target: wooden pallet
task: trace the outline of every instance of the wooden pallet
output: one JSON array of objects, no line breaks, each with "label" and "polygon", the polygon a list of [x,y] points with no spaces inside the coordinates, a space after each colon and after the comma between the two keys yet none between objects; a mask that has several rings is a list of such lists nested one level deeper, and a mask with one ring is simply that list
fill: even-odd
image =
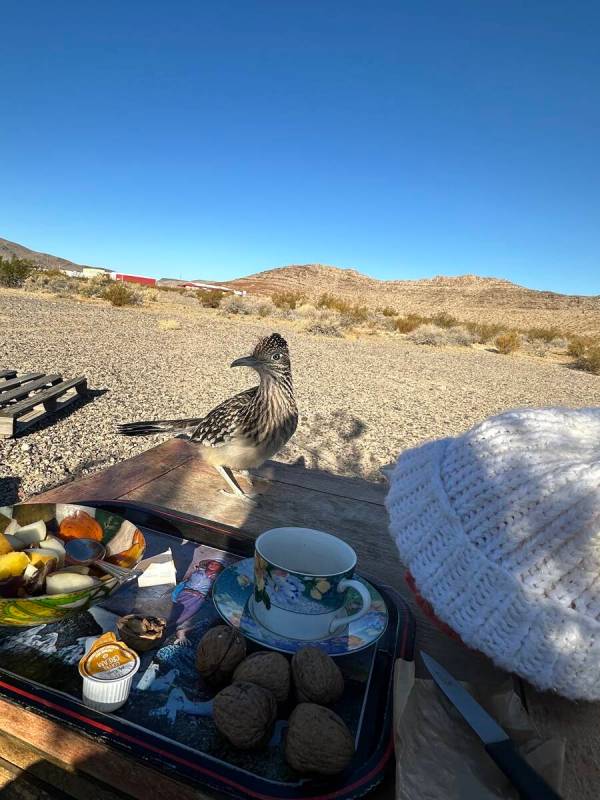
[{"label": "wooden pallet", "polygon": [[87,379],[83,376],[66,381],[58,374],[28,373],[18,376],[16,370],[0,370],[0,438],[11,438],[29,426],[46,418],[69,405],[87,392]]}]

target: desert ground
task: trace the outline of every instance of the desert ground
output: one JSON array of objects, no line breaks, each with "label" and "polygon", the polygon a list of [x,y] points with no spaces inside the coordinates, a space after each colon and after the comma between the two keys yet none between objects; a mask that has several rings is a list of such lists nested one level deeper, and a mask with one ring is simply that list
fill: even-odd
[{"label": "desert ground", "polygon": [[[456,435],[487,416],[513,407],[555,405],[580,406],[600,403],[600,377],[575,370],[559,360],[498,355],[484,346],[434,348],[415,344],[401,336],[332,338],[304,333],[285,320],[229,318],[198,306],[198,302],[169,306],[154,302],[151,307],[116,308],[99,301],[84,302],[6,289],[0,291],[0,368],[61,373],[65,378],[85,374],[94,398],[45,427],[32,428],[15,440],[0,440],[0,506],[35,495],[43,489],[101,469],[136,454],[158,443],[163,437],[133,439],[120,436],[114,431],[119,422],[143,419],[200,416],[229,395],[255,383],[255,374],[243,369],[229,369],[230,361],[249,352],[258,337],[277,329],[289,340],[297,398],[301,416],[296,436],[278,457],[291,463],[299,459],[337,473],[377,478],[379,467],[393,461],[400,451],[429,439]],[[160,329],[166,318],[178,329]]]}]

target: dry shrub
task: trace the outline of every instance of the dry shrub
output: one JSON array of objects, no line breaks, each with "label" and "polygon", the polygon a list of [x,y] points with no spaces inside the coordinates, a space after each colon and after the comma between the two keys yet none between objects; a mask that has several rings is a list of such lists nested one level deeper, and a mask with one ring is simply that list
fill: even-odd
[{"label": "dry shrub", "polygon": [[110,277],[102,275],[98,275],[89,279],[83,278],[78,279],[79,293],[84,296],[89,297],[102,297],[102,296],[106,289],[113,285],[114,281]]},{"label": "dry shrub", "polygon": [[257,303],[255,312],[259,317],[264,318],[270,316],[274,316],[276,312],[276,308],[271,298],[261,298]]},{"label": "dry shrub", "polygon": [[339,325],[334,322],[330,324],[323,321],[315,321],[305,326],[303,330],[309,334],[333,337],[342,337],[343,335],[342,330]]},{"label": "dry shrub", "polygon": [[426,318],[416,314],[410,314],[403,317],[399,317],[394,320],[394,326],[397,331],[401,333],[409,333],[427,322]]},{"label": "dry shrub", "polygon": [[263,318],[277,315],[278,310],[270,297],[255,295],[257,296],[246,296],[243,298],[244,304],[244,313],[250,315],[255,315]]},{"label": "dry shrub", "polygon": [[376,331],[380,330],[383,331],[393,331],[395,328],[395,320],[391,317],[380,312],[376,312],[369,315],[368,324],[369,329]]},{"label": "dry shrub", "polygon": [[183,287],[171,286],[159,285],[156,287],[159,291],[167,293],[175,293],[181,295],[185,295],[187,290]]},{"label": "dry shrub", "polygon": [[71,298],[81,293],[81,284],[84,279],[78,278],[73,278],[58,270],[35,270],[29,276],[23,284],[24,288],[31,291],[48,291],[62,298]]},{"label": "dry shrub", "polygon": [[561,337],[561,331],[556,328],[532,327],[525,332],[529,340],[540,340],[549,343],[556,339]]},{"label": "dry shrub", "polygon": [[448,329],[457,327],[460,324],[458,320],[447,312],[440,312],[432,318],[431,322],[439,327]]},{"label": "dry shrub", "polygon": [[238,314],[245,315],[250,313],[249,311],[244,297],[235,294],[231,294],[222,299],[220,305],[220,309],[227,314],[237,315]]},{"label": "dry shrub", "polygon": [[340,315],[335,312],[330,312],[324,311],[316,314],[314,319],[308,320],[303,327],[303,331],[316,335],[335,337],[339,337],[343,336],[343,324]]},{"label": "dry shrub", "polygon": [[369,317],[369,311],[367,307],[352,303],[328,293],[324,293],[319,298],[317,302],[317,308],[324,309],[328,309],[332,311],[336,311],[346,318],[346,324],[359,324],[367,321]]},{"label": "dry shrub", "polygon": [[21,287],[32,274],[35,269],[34,265],[25,260],[19,259],[5,259],[0,256],[0,286],[15,288]]},{"label": "dry shrub", "polygon": [[167,331],[180,330],[182,326],[178,320],[172,319],[166,319],[164,320],[159,320],[158,324],[159,330]]},{"label": "dry shrub", "polygon": [[381,312],[382,314],[387,317],[395,317],[397,314],[396,310],[391,307],[387,306],[383,308],[382,307]]},{"label": "dry shrub", "polygon": [[293,310],[306,301],[306,297],[302,293],[291,291],[282,291],[273,294],[271,297],[273,303],[277,308]]},{"label": "dry shrub", "polygon": [[409,333],[407,338],[416,343],[422,345],[441,346],[448,345],[471,346],[474,340],[473,335],[465,328],[457,326],[450,328],[442,328],[436,325],[430,323],[421,325]]},{"label": "dry shrub", "polygon": [[579,358],[584,355],[591,343],[590,339],[587,337],[576,336],[569,339],[567,351],[569,355],[575,358]]},{"label": "dry shrub", "polygon": [[303,303],[296,308],[294,313],[294,317],[298,319],[314,319],[321,312],[317,310],[315,306],[310,303]]},{"label": "dry shrub", "polygon": [[128,286],[124,282],[111,281],[111,285],[104,290],[101,295],[102,299],[106,300],[116,307],[132,306],[141,304],[142,300],[142,296],[140,292]]},{"label": "dry shrub", "polygon": [[530,351],[536,356],[542,358],[546,357],[552,350],[550,343],[543,340],[537,340],[534,344],[530,345]]},{"label": "dry shrub", "polygon": [[159,298],[159,294],[157,290],[153,288],[142,288],[141,291],[144,301],[150,302],[155,303],[153,302],[158,302]]},{"label": "dry shrub", "polygon": [[269,297],[259,296],[241,296],[233,295],[225,295],[220,305],[220,310],[227,314],[251,316],[249,315],[254,315],[262,318],[270,316],[274,316],[278,314],[278,310]]},{"label": "dry shrub", "polygon": [[600,345],[596,344],[588,348],[583,355],[580,356],[575,363],[575,366],[579,369],[589,372],[595,375],[600,375]]},{"label": "dry shrub", "polygon": [[503,332],[504,327],[498,324],[486,323],[468,322],[463,324],[474,336],[477,342],[482,343],[487,343]]},{"label": "dry shrub", "polygon": [[[52,279],[48,276],[45,271],[40,270],[36,270],[29,274],[29,275],[22,284],[23,288],[29,291],[41,291],[45,290],[50,291],[49,285]],[[0,285],[5,285],[7,284],[0,283]]]},{"label": "dry shrub", "polygon": [[196,297],[202,306],[210,308],[218,308],[222,301],[224,293],[218,290],[214,290],[198,289],[195,294]]},{"label": "dry shrub", "polygon": [[341,315],[343,318],[343,323],[347,326],[363,324],[369,320],[370,315],[367,307],[356,304],[354,305],[349,305],[345,311],[340,311]]},{"label": "dry shrub", "polygon": [[496,347],[501,354],[509,354],[514,352],[521,347],[521,339],[519,335],[516,331],[511,331],[506,333],[498,335],[495,340]]},{"label": "dry shrub", "polygon": [[333,295],[328,293],[324,293],[319,296],[317,303],[317,308],[323,309],[324,308],[335,310],[340,310],[340,303],[346,308],[347,303],[341,299],[337,298]]}]

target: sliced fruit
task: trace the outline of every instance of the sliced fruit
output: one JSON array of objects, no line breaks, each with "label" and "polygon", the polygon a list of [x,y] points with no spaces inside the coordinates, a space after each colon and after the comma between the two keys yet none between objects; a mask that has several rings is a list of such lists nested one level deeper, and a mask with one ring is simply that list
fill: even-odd
[{"label": "sliced fruit", "polygon": [[50,573],[58,567],[58,555],[55,551],[48,549],[36,548],[26,551],[33,566],[37,568],[38,572],[34,582],[30,585],[29,589],[31,593],[36,593],[43,592],[44,588],[44,583]]},{"label": "sliced fruit", "polygon": [[65,573],[74,573],[84,575],[88,575],[90,572],[90,567],[83,565],[73,565],[56,570],[54,574]]},{"label": "sliced fruit", "polygon": [[0,556],[0,581],[6,580],[10,578],[22,576],[30,562],[30,560],[25,553],[13,552]]},{"label": "sliced fruit", "polygon": [[124,521],[118,534],[109,543],[106,549],[107,553],[107,560],[121,567],[130,568],[137,564],[142,557],[145,549],[145,540],[142,533],[130,522]]},{"label": "sliced fruit", "polygon": [[55,511],[55,504],[30,504],[26,503],[13,506],[12,515],[21,526],[26,526],[37,521],[41,520],[48,522],[54,519]]},{"label": "sliced fruit", "polygon": [[3,532],[6,535],[14,535],[18,529],[19,530],[20,526],[16,519],[12,518],[9,522]]},{"label": "sliced fruit", "polygon": [[0,555],[4,555],[12,552],[14,548],[11,546],[10,541],[4,534],[0,533]]},{"label": "sliced fruit", "polygon": [[27,550],[26,552],[32,564],[37,567],[43,567],[50,562],[53,562],[54,567],[58,567],[58,555],[54,550],[42,548],[41,547]]},{"label": "sliced fruit", "polygon": [[3,535],[10,545],[13,551],[19,551],[23,550],[27,547],[26,543],[21,540],[15,536],[8,533],[4,533]]},{"label": "sliced fruit", "polygon": [[39,570],[33,566],[25,553],[14,552],[0,556],[0,597],[11,598],[26,597],[34,593],[40,586],[38,581],[39,575]]},{"label": "sliced fruit", "polygon": [[46,538],[46,526],[44,520],[39,520],[37,521],[26,525],[19,528],[14,534],[18,538],[29,546],[39,544],[42,540]]},{"label": "sliced fruit", "polygon": [[53,551],[57,554],[59,567],[62,567],[65,561],[66,553],[63,543],[57,537],[51,536],[47,536],[40,544],[40,548]]},{"label": "sliced fruit", "polygon": [[47,576],[46,581],[46,593],[49,595],[61,594],[84,590],[92,587],[98,583],[92,576],[69,572],[56,572]]},{"label": "sliced fruit", "polygon": [[0,507],[0,532],[4,532],[7,528],[11,521],[11,515],[12,509],[8,508],[8,513],[3,513],[3,511]]},{"label": "sliced fruit", "polygon": [[102,528],[98,522],[86,512],[80,510],[62,520],[59,527],[59,535],[62,539],[67,540],[78,538],[82,538],[93,539],[97,541],[102,541],[103,536],[103,532]]}]

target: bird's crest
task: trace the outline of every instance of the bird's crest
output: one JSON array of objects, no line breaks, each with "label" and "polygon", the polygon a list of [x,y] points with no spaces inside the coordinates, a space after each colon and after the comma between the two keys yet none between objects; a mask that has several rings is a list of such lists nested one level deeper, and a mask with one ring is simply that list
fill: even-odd
[{"label": "bird's crest", "polygon": [[269,355],[271,352],[280,351],[288,352],[288,346],[286,340],[278,333],[272,333],[270,336],[260,339],[255,348],[253,354],[256,357]]}]

